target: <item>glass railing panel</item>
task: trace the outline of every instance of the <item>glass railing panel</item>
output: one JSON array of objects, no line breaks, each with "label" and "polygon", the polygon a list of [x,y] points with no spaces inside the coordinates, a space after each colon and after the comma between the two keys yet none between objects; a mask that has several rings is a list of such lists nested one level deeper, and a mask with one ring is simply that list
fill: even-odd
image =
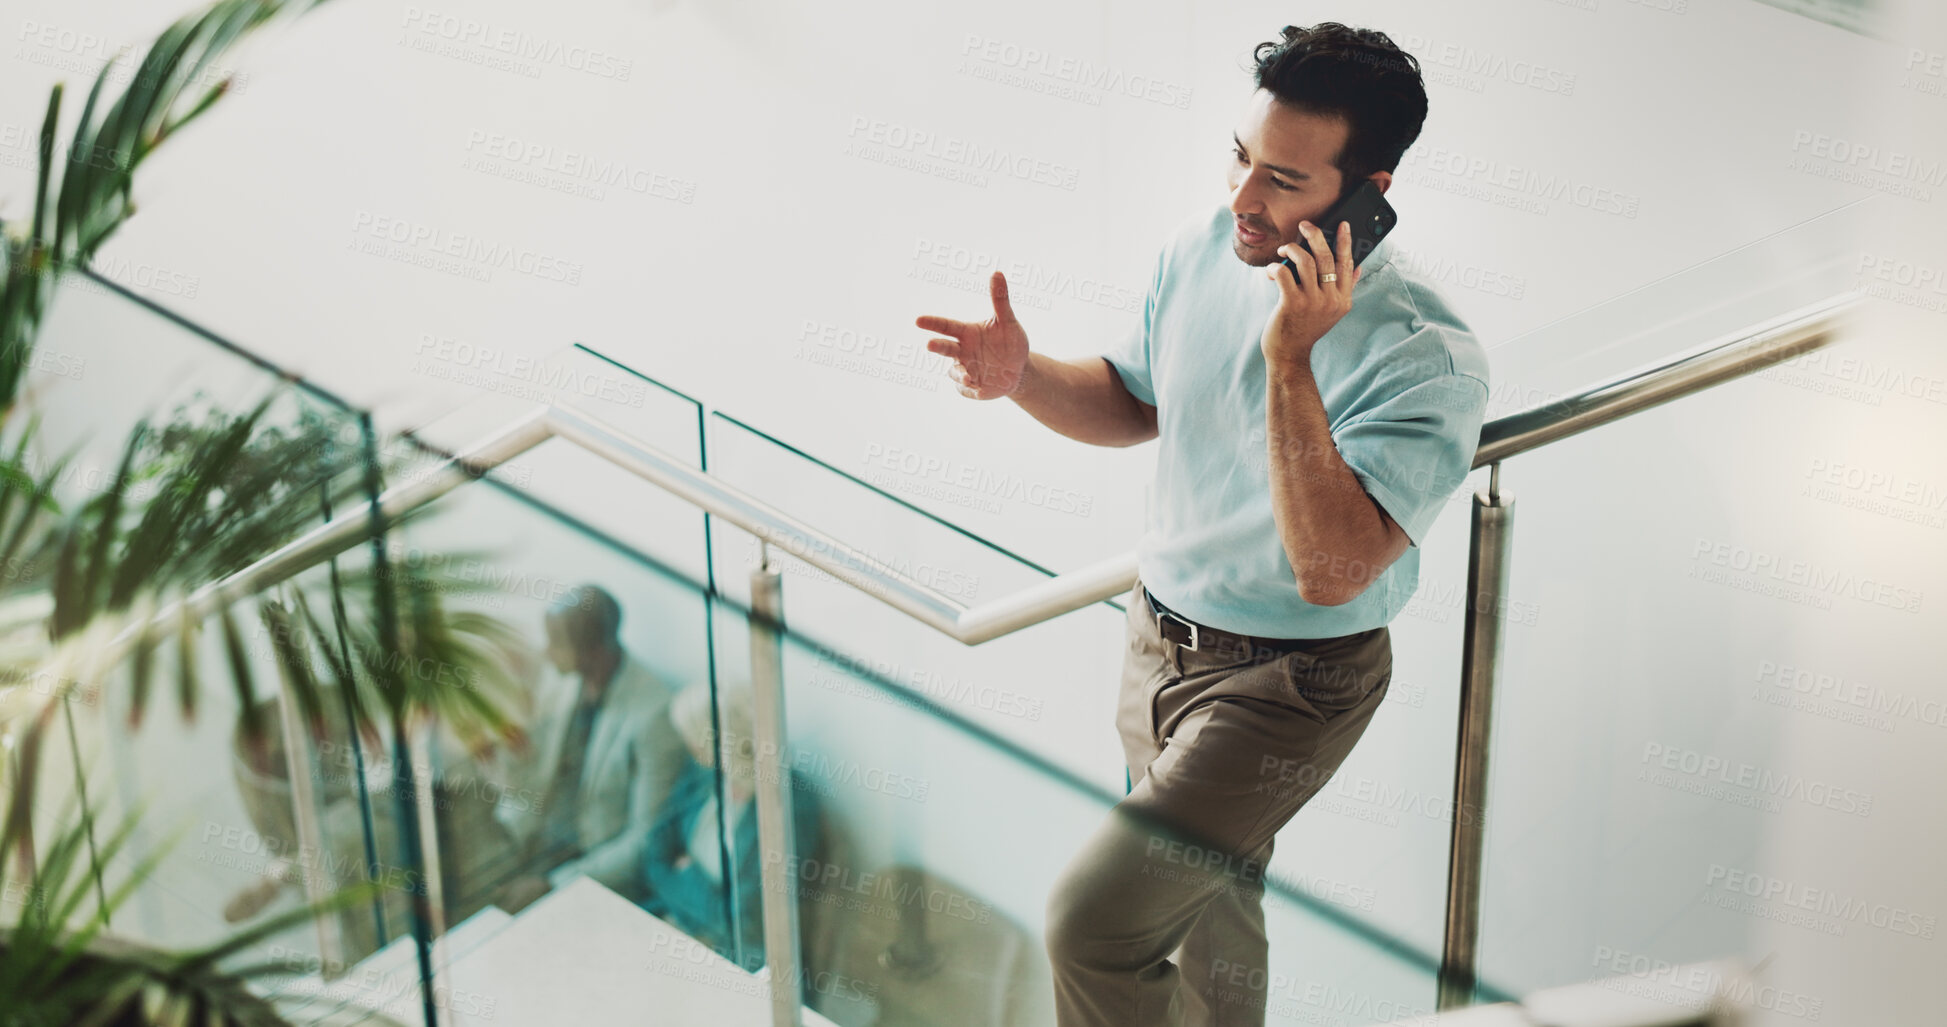
[{"label": "glass railing panel", "polygon": [[[789,740],[785,756],[796,813],[798,853],[791,869],[804,942],[802,985],[809,1004],[839,1024],[1050,1024],[1055,1021],[1046,940],[1047,903],[1060,875],[1122,794],[1072,773],[872,667],[872,661],[836,650],[795,627],[804,589],[788,575],[784,582],[786,703]],[[1263,967],[1225,966],[1214,988],[1218,1002],[1263,1002],[1269,1023],[1382,1023],[1433,1008],[1435,957],[1362,921],[1360,891],[1291,874],[1275,864],[1268,873],[1265,912],[1271,954]],[[745,634],[727,610],[719,622],[720,692],[730,707],[748,680]],[[1264,992],[1227,985],[1232,974],[1240,985],[1259,977]],[[745,879],[739,887],[761,896],[758,881]],[[1170,869],[1166,855],[1157,857],[1158,873]],[[1151,824],[1167,838],[1195,842]],[[747,935],[761,928],[754,919],[742,926]],[[754,857],[739,864],[756,873]]]},{"label": "glass railing panel", "polygon": [[[432,349],[422,359],[448,366],[453,379],[480,391],[478,396],[410,430],[423,447],[398,439],[391,445],[402,466],[390,483],[409,482],[444,459],[547,405],[575,409],[691,467],[705,466],[700,404],[679,390],[617,364],[584,347],[570,345],[541,358],[515,358],[461,349]],[[559,440],[547,442],[491,471],[488,477],[546,501],[590,528],[699,580],[707,580],[704,516],[696,508],[653,485],[617,471],[601,457]]]},{"label": "glass railing panel", "polygon": [[[1458,651],[1464,610],[1467,488],[1457,491],[1425,547],[1420,593],[1395,622],[1395,670],[1386,705],[1329,789],[1298,815],[1291,834],[1332,839],[1331,846],[1285,845],[1273,862],[1281,873],[1351,899],[1358,915],[1430,951],[1440,944],[1446,873]],[[788,544],[773,548],[787,580],[795,586],[794,627],[832,646],[832,662],[856,661],[856,669],[885,675],[1079,775],[1116,790],[1127,780],[1113,729],[1113,707],[1124,643],[1122,597],[972,648],[925,628],[810,565]],[[943,501],[902,490],[900,482],[940,484],[925,470],[876,476],[835,467],[730,414],[713,410],[706,421],[710,472],[861,550],[870,564],[906,572],[970,607],[1044,579],[1054,572],[969,531],[955,518],[933,512]],[[717,587],[741,603],[758,556],[755,538],[718,523],[712,549]],[[933,491],[1006,506],[1029,497],[986,497],[979,481]],[[1091,723],[1104,729],[1077,735],[1071,725]],[[885,454],[896,470],[902,454]],[[1001,492],[1017,483],[988,483]]]},{"label": "glass railing panel", "polygon": [[[1757,324],[1824,301],[1844,291],[1874,286],[1872,266],[1861,263],[1860,228],[1872,215],[1871,208],[1886,199],[1868,197],[1679,269],[1640,287],[1509,338],[1483,337],[1490,363],[1489,419],[1553,400],[1610,377],[1660,363]],[[1765,373],[1767,377],[1794,379],[1826,370],[1832,354],[1812,352]],[[1451,292],[1464,304],[1471,279],[1463,279]],[[1423,272],[1452,267],[1452,261],[1420,267]]]},{"label": "glass railing panel", "polygon": [[[1511,587],[1537,621],[1506,640],[1496,701],[1486,839],[1482,969],[1523,989],[1626,974],[1654,983],[1660,968],[1730,955],[1765,968],[1767,1016],[1852,1022],[1875,1017],[1839,1007],[1833,992],[1849,974],[1826,958],[1836,950],[1881,952],[1895,966],[1935,913],[1939,897],[1914,886],[1932,875],[1898,856],[1896,828],[1929,804],[1933,777],[1911,773],[1938,729],[1935,599],[1942,570],[1937,438],[1913,427],[1939,418],[1938,398],[1899,392],[1894,381],[1942,381],[1925,368],[1890,355],[1895,339],[1858,333],[1828,347],[1826,367],[1899,367],[1903,377],[1816,391],[1758,374],[1507,461],[1501,487],[1515,497]],[[1849,384],[1813,367],[1799,373],[1832,386]],[[1655,493],[1633,475],[1603,469],[1644,469]]]},{"label": "glass railing panel", "polygon": [[[1395,658],[1385,704],[1331,783],[1294,817],[1272,862],[1277,872],[1350,900],[1358,917],[1425,950],[1437,950],[1441,940],[1449,833],[1460,633],[1465,607],[1467,488],[1456,492],[1423,547],[1419,594],[1391,624]],[[792,592],[792,627],[830,647],[830,671],[818,680],[840,681],[847,670],[887,676],[1077,775],[1119,793],[1127,781],[1113,715],[1126,640],[1123,596],[970,648],[922,626],[813,567],[784,545],[778,557]],[[778,505],[838,539],[864,548],[872,561],[934,582],[969,606],[1006,595],[1053,573],[997,546],[722,413],[708,419],[711,472]],[[712,538],[720,588],[741,599],[756,558],[756,541],[746,533],[718,526]],[[1096,725],[1100,729],[1078,734],[1075,725]]]},{"label": "glass railing panel", "polygon": [[[794,597],[792,627],[867,662],[867,669],[895,680],[1077,774],[1106,787],[1122,787],[1124,776],[1112,731],[1114,690],[1123,649],[1123,617],[1119,596],[971,648],[912,619],[805,561],[806,545],[773,547]],[[1029,561],[852,473],[832,466],[728,415],[713,411],[707,422],[711,473],[861,552],[861,564],[903,573],[968,608],[997,600],[1051,577],[1058,570]],[[720,589],[740,601],[748,596],[749,571],[757,564],[757,539],[720,523],[714,527],[712,550]],[[1101,724],[1105,730],[1077,735],[1075,724]]]},{"label": "glass railing panel", "polygon": [[[805,958],[799,985],[810,1008],[836,1023],[1051,1023],[1041,912],[1056,876],[1122,789],[1073,775],[926,693],[875,670],[875,662],[817,639],[800,622],[826,600],[786,575],[786,665],[793,796],[803,799],[796,872]],[[731,767],[744,737],[750,654],[745,601],[715,596],[647,564],[637,577],[621,570],[634,557],[518,489],[499,483],[474,483],[441,500],[449,510],[395,530],[395,544],[418,545],[427,536],[458,551],[480,550],[532,577],[603,583],[625,608],[624,630],[651,631],[628,648],[652,653],[671,680],[717,681],[717,693],[697,692],[702,704],[672,702],[671,726],[679,735],[699,733],[713,717]],[[1359,896],[1274,869],[1267,910],[1274,939],[1271,1022],[1309,1023],[1328,1013],[1350,1023],[1377,1023],[1432,1005],[1432,957],[1357,920]],[[763,966],[761,864],[748,785],[710,772],[690,753],[689,787],[673,789],[645,852],[643,907],[735,965]],[[482,915],[508,913],[512,898],[447,931],[463,943],[444,985],[473,1003],[512,1010],[535,983],[504,975],[486,986],[471,975],[587,891],[586,882],[550,882],[550,893],[482,927]],[[885,947],[910,936],[915,926],[960,955],[925,976],[879,961]],[[659,948],[648,955],[664,986],[695,975],[687,961]],[[546,636],[538,601],[526,616],[503,613],[536,646]],[[713,841],[726,874],[699,877]],[[719,545],[734,548],[739,532],[718,524]],[[713,986],[727,993],[748,985],[728,976]],[[987,1021],[960,1019],[967,1009],[983,1010]],[[1302,968],[1288,961],[1300,950],[1308,953]]]},{"label": "glass railing panel", "polygon": [[[423,781],[429,782],[441,895],[438,997],[459,1015],[528,1008],[550,992],[544,971],[483,979],[483,968],[534,940],[535,923],[589,903],[610,914],[623,908],[639,923],[677,922],[694,904],[663,905],[649,890],[648,847],[664,843],[715,851],[714,820],[674,822],[679,813],[716,795],[717,775],[694,752],[709,752],[711,654],[705,590],[682,575],[507,481],[467,482],[388,531],[386,556],[407,602],[422,603],[417,622],[440,627],[453,645],[413,667],[420,686],[444,712],[416,739]],[[396,942],[365,967],[382,980],[406,971],[405,946]],[[725,960],[736,955],[727,938],[705,938]],[[537,477],[546,474],[553,450],[533,454]],[[332,997],[363,1002],[356,988],[340,985]],[[611,484],[625,477],[611,466],[601,476]],[[645,950],[628,956],[641,966],[651,955]]]},{"label": "glass railing panel", "polygon": [[[801,855],[852,877],[842,891],[799,896],[841,916],[808,916],[806,998],[838,1023],[866,1023],[875,1008],[923,1012],[950,994],[1013,1022],[1034,1022],[1047,1011],[1041,913],[1056,875],[1125,784],[1111,724],[1125,613],[1111,601],[972,649],[916,624],[784,553],[791,758],[831,836],[855,848],[829,849],[818,834]],[[535,469],[529,485],[503,476],[466,485],[385,539],[383,570],[373,571],[370,545],[343,554],[339,573],[392,583],[397,601],[431,600],[436,625],[466,622],[498,639],[491,652],[473,655],[510,683],[508,709],[539,734],[535,697],[550,691],[546,610],[576,584],[597,583],[618,600],[623,638],[672,689],[701,688],[679,717],[665,710],[667,732],[710,721],[734,739],[735,700],[708,693],[713,675],[732,691],[748,676],[747,581],[758,550],[750,536],[717,522],[713,560],[689,557],[699,574],[631,546],[544,487],[562,443],[523,456]],[[479,968],[578,901],[621,892],[585,873],[553,879],[453,857],[507,850],[498,831],[545,831],[549,787],[496,773],[510,747],[477,745],[455,722],[414,727],[408,763],[431,788],[425,821],[442,891],[431,929],[447,1008],[517,1009],[538,983],[510,973],[482,982]],[[1374,916],[1412,890],[1389,882],[1394,864],[1337,869],[1345,826],[1329,821],[1334,845],[1281,845],[1268,900],[1273,1022],[1313,1022],[1327,1013],[1355,1023],[1377,1022],[1431,1006],[1431,946]],[[728,418],[712,418],[709,469],[790,512],[975,605],[1051,574]],[[739,903],[752,842],[723,776],[686,750],[688,788],[649,819],[689,816],[684,827],[661,831],[665,899],[658,905],[648,884],[630,900],[703,938],[730,963],[754,963],[748,906]],[[376,1008],[410,1021],[421,997],[411,942],[388,897],[335,921],[340,943],[360,929],[343,965],[325,964],[329,930],[313,929],[316,963],[282,982],[282,994],[325,1008]],[[387,720],[376,744],[328,768],[353,748],[341,726],[314,747],[314,778],[363,768],[365,796],[348,807],[335,791],[316,795],[323,848],[367,849],[368,861],[336,864],[372,876],[405,826],[378,778],[390,776]],[[980,957],[943,976],[889,976],[877,953],[914,930],[912,909],[968,911],[978,902],[990,914],[964,942]],[[434,663],[425,694],[472,697],[472,679]],[[381,456],[391,484],[424,472],[397,443]],[[715,887],[665,871],[697,868],[714,837],[720,855]],[[626,477],[608,466],[588,468],[582,489],[606,489]],[[1056,726],[1100,723],[1099,737],[1079,743]],[[317,567],[293,584],[329,589]],[[1430,814],[1428,831],[1444,854],[1444,827]],[[1033,702],[1074,704],[1035,719]],[[1404,738],[1373,748],[1372,760],[1411,743]],[[1373,847],[1398,851],[1402,843],[1384,836]],[[287,942],[301,962],[312,950]],[[1450,719],[1437,732],[1451,746]]]},{"label": "glass railing panel", "polygon": [[[54,859],[53,845],[79,812],[93,822],[72,873],[93,881],[83,904],[61,923],[78,930],[110,907],[104,925],[114,944],[156,953],[181,952],[257,932],[254,941],[225,958],[228,968],[320,967],[362,935],[380,943],[373,902],[308,915],[304,910],[360,876],[335,853],[366,847],[368,826],[355,818],[334,833],[317,833],[321,810],[346,799],[342,784],[291,773],[289,725],[282,697],[293,685],[269,609],[324,569],[204,613],[185,644],[173,622],[146,662],[111,640],[167,602],[242,568],[342,511],[364,509],[369,451],[360,418],[328,396],[286,379],[194,327],[85,277],[70,276],[52,306],[7,429],[10,455],[32,417],[40,418],[15,468],[23,480],[44,481],[57,508],[25,526],[3,587],[8,609],[39,614],[9,619],[8,670],[29,672],[8,698],[8,710],[20,715],[20,690],[72,679],[78,687],[48,725],[53,744],[38,772],[34,806],[38,858]],[[15,744],[31,726],[31,712],[5,725]],[[369,612],[368,592],[346,593],[356,612]],[[51,632],[64,647],[30,644]],[[318,711],[330,731],[333,708]],[[19,525],[17,495],[9,533]]]}]

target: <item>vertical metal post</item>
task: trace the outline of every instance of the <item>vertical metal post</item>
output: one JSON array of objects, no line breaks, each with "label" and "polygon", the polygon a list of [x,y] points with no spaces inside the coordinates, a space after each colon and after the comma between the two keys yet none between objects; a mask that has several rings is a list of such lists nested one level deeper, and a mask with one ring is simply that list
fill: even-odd
[{"label": "vertical metal post", "polygon": [[428,984],[437,993],[443,969],[448,964],[446,929],[444,918],[443,869],[438,830],[437,790],[442,768],[435,764],[436,724],[431,721],[421,721],[408,738],[409,750],[415,767],[424,769],[424,786],[415,790],[415,804],[428,914],[429,932],[432,939],[431,977]]},{"label": "vertical metal post", "polygon": [[[326,875],[332,862],[328,859],[313,776],[317,766],[310,742],[310,735],[302,723],[290,680],[279,666],[278,722],[284,748],[299,856],[292,869],[299,874],[306,902],[314,905],[327,899],[332,889]],[[340,919],[335,913],[316,917],[320,949],[321,977],[331,980],[347,966]],[[309,659],[308,654],[296,658]]]},{"label": "vertical metal post", "polygon": [[[380,652],[387,654],[401,653],[397,598],[391,576],[387,573],[386,522],[379,499],[382,489],[375,429],[369,412],[358,415],[364,466],[367,519]],[[419,826],[418,790],[412,763],[412,753],[401,718],[410,714],[410,710],[394,710],[390,719],[394,802],[399,829],[401,855],[407,870],[428,873]],[[425,881],[422,877],[410,891],[412,929],[421,1001],[422,1027],[439,1027],[441,1020],[435,998],[431,911]]]},{"label": "vertical metal post", "polygon": [[782,637],[783,617],[780,572],[771,564],[768,546],[760,541],[759,564],[750,574],[751,612],[749,620],[755,772],[755,797],[761,858],[762,913],[774,1027],[801,1027],[800,982],[802,978],[797,899],[791,875],[797,864],[793,831],[793,814],[782,674]]},{"label": "vertical metal post", "polygon": [[1488,492],[1475,492],[1472,511],[1455,778],[1443,952],[1437,1003],[1441,1011],[1472,1004],[1476,983],[1489,749],[1493,694],[1500,660],[1513,519],[1513,498],[1499,491],[1499,463],[1491,464]]},{"label": "vertical metal post", "polygon": [[[431,872],[425,859],[418,817],[418,789],[407,732],[398,716],[393,716],[391,726],[394,814],[398,819],[401,853],[407,872],[421,874],[408,890],[412,911],[411,921],[424,1027],[438,1027],[442,1021],[435,1000],[436,973],[432,950],[432,914],[425,874]],[[396,642],[386,648],[397,652]]]},{"label": "vertical metal post", "polygon": [[[0,751],[4,751],[7,765],[3,779],[10,799],[7,809],[8,817],[18,817],[18,832],[14,855],[16,861],[14,871],[22,881],[37,882],[38,867],[31,816],[22,815],[32,797],[22,789],[25,779],[22,770],[22,757],[17,748],[18,736],[0,724]],[[27,896],[26,901],[38,902],[39,887],[36,883],[34,892]],[[76,774],[80,773],[80,758],[75,754]]]}]

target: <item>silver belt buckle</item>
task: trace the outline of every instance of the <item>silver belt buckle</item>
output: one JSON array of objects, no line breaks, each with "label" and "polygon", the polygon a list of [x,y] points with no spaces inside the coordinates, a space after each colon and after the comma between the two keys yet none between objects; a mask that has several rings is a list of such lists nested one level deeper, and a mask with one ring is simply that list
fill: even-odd
[{"label": "silver belt buckle", "polygon": [[1162,635],[1161,624],[1162,619],[1166,617],[1173,620],[1189,629],[1191,636],[1189,646],[1180,646],[1191,651],[1200,651],[1200,635],[1198,625],[1164,611],[1158,611],[1158,632]]}]

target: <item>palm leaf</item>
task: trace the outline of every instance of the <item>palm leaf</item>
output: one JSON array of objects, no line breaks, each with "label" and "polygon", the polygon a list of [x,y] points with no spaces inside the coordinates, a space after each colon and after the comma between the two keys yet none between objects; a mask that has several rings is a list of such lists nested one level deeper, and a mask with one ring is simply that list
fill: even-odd
[{"label": "palm leaf", "polygon": [[230,607],[226,605],[217,612],[232,679],[236,691],[239,705],[239,718],[242,736],[255,746],[262,747],[267,736],[263,724],[263,714],[255,700],[254,675]]},{"label": "palm leaf", "polygon": [[157,643],[157,634],[146,609],[138,620],[140,632],[131,652],[131,702],[128,724],[130,731],[138,728],[141,724],[154,678],[154,660]]},{"label": "palm leaf", "polygon": [[36,193],[33,218],[29,238],[37,241],[43,238],[43,229],[48,211],[49,186],[52,168],[54,139],[62,95],[62,85],[57,82],[51,91],[39,137]]},{"label": "palm leaf", "polygon": [[259,605],[260,620],[270,633],[272,647],[288,684],[287,693],[295,699],[305,723],[314,737],[322,737],[325,731],[325,716],[320,699],[318,686],[311,669],[308,652],[303,647],[304,636],[296,631],[288,608],[267,599]]},{"label": "palm leaf", "polygon": [[145,425],[138,424],[127,440],[119,466],[109,488],[101,498],[101,509],[86,570],[83,589],[85,601],[91,607],[83,615],[92,614],[94,606],[101,600],[99,588],[103,571],[108,562],[109,548],[119,534],[124,489],[144,436]]},{"label": "palm leaf", "polygon": [[[53,235],[47,244],[52,261],[51,270],[56,274],[66,272],[70,240],[79,236],[78,221],[82,218],[87,202],[94,195],[89,185],[95,169],[93,160],[78,155],[95,153],[97,132],[93,114],[107,80],[112,61],[102,69],[91,88],[66,155],[67,160],[56,205],[56,218]],[[89,254],[77,253],[74,260],[83,260]]]},{"label": "palm leaf", "polygon": [[186,596],[178,605],[177,652],[178,657],[177,676],[178,700],[185,721],[193,721],[196,710],[197,674],[196,633],[199,626]]}]

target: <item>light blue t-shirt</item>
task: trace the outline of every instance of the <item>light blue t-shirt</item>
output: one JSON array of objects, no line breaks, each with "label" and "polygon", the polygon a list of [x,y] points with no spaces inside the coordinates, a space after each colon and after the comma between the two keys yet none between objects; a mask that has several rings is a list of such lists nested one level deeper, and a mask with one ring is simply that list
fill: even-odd
[{"label": "light blue t-shirt", "polygon": [[1159,433],[1155,483],[1137,561],[1141,580],[1167,608],[1201,624],[1244,634],[1283,638],[1338,637],[1388,624],[1418,588],[1419,543],[1472,467],[1489,392],[1485,350],[1432,286],[1395,266],[1390,236],[1362,262],[1350,312],[1313,346],[1311,364],[1337,450],[1366,490],[1404,530],[1412,544],[1362,594],[1339,607],[1309,604],[1301,598],[1274,519],[1265,426],[1267,375],[1260,340],[1280,293],[1263,268],[1246,265],[1232,250],[1234,219],[1226,204],[1186,222],[1159,254],[1141,322],[1115,351],[1104,355],[1133,396],[1157,408]]}]

